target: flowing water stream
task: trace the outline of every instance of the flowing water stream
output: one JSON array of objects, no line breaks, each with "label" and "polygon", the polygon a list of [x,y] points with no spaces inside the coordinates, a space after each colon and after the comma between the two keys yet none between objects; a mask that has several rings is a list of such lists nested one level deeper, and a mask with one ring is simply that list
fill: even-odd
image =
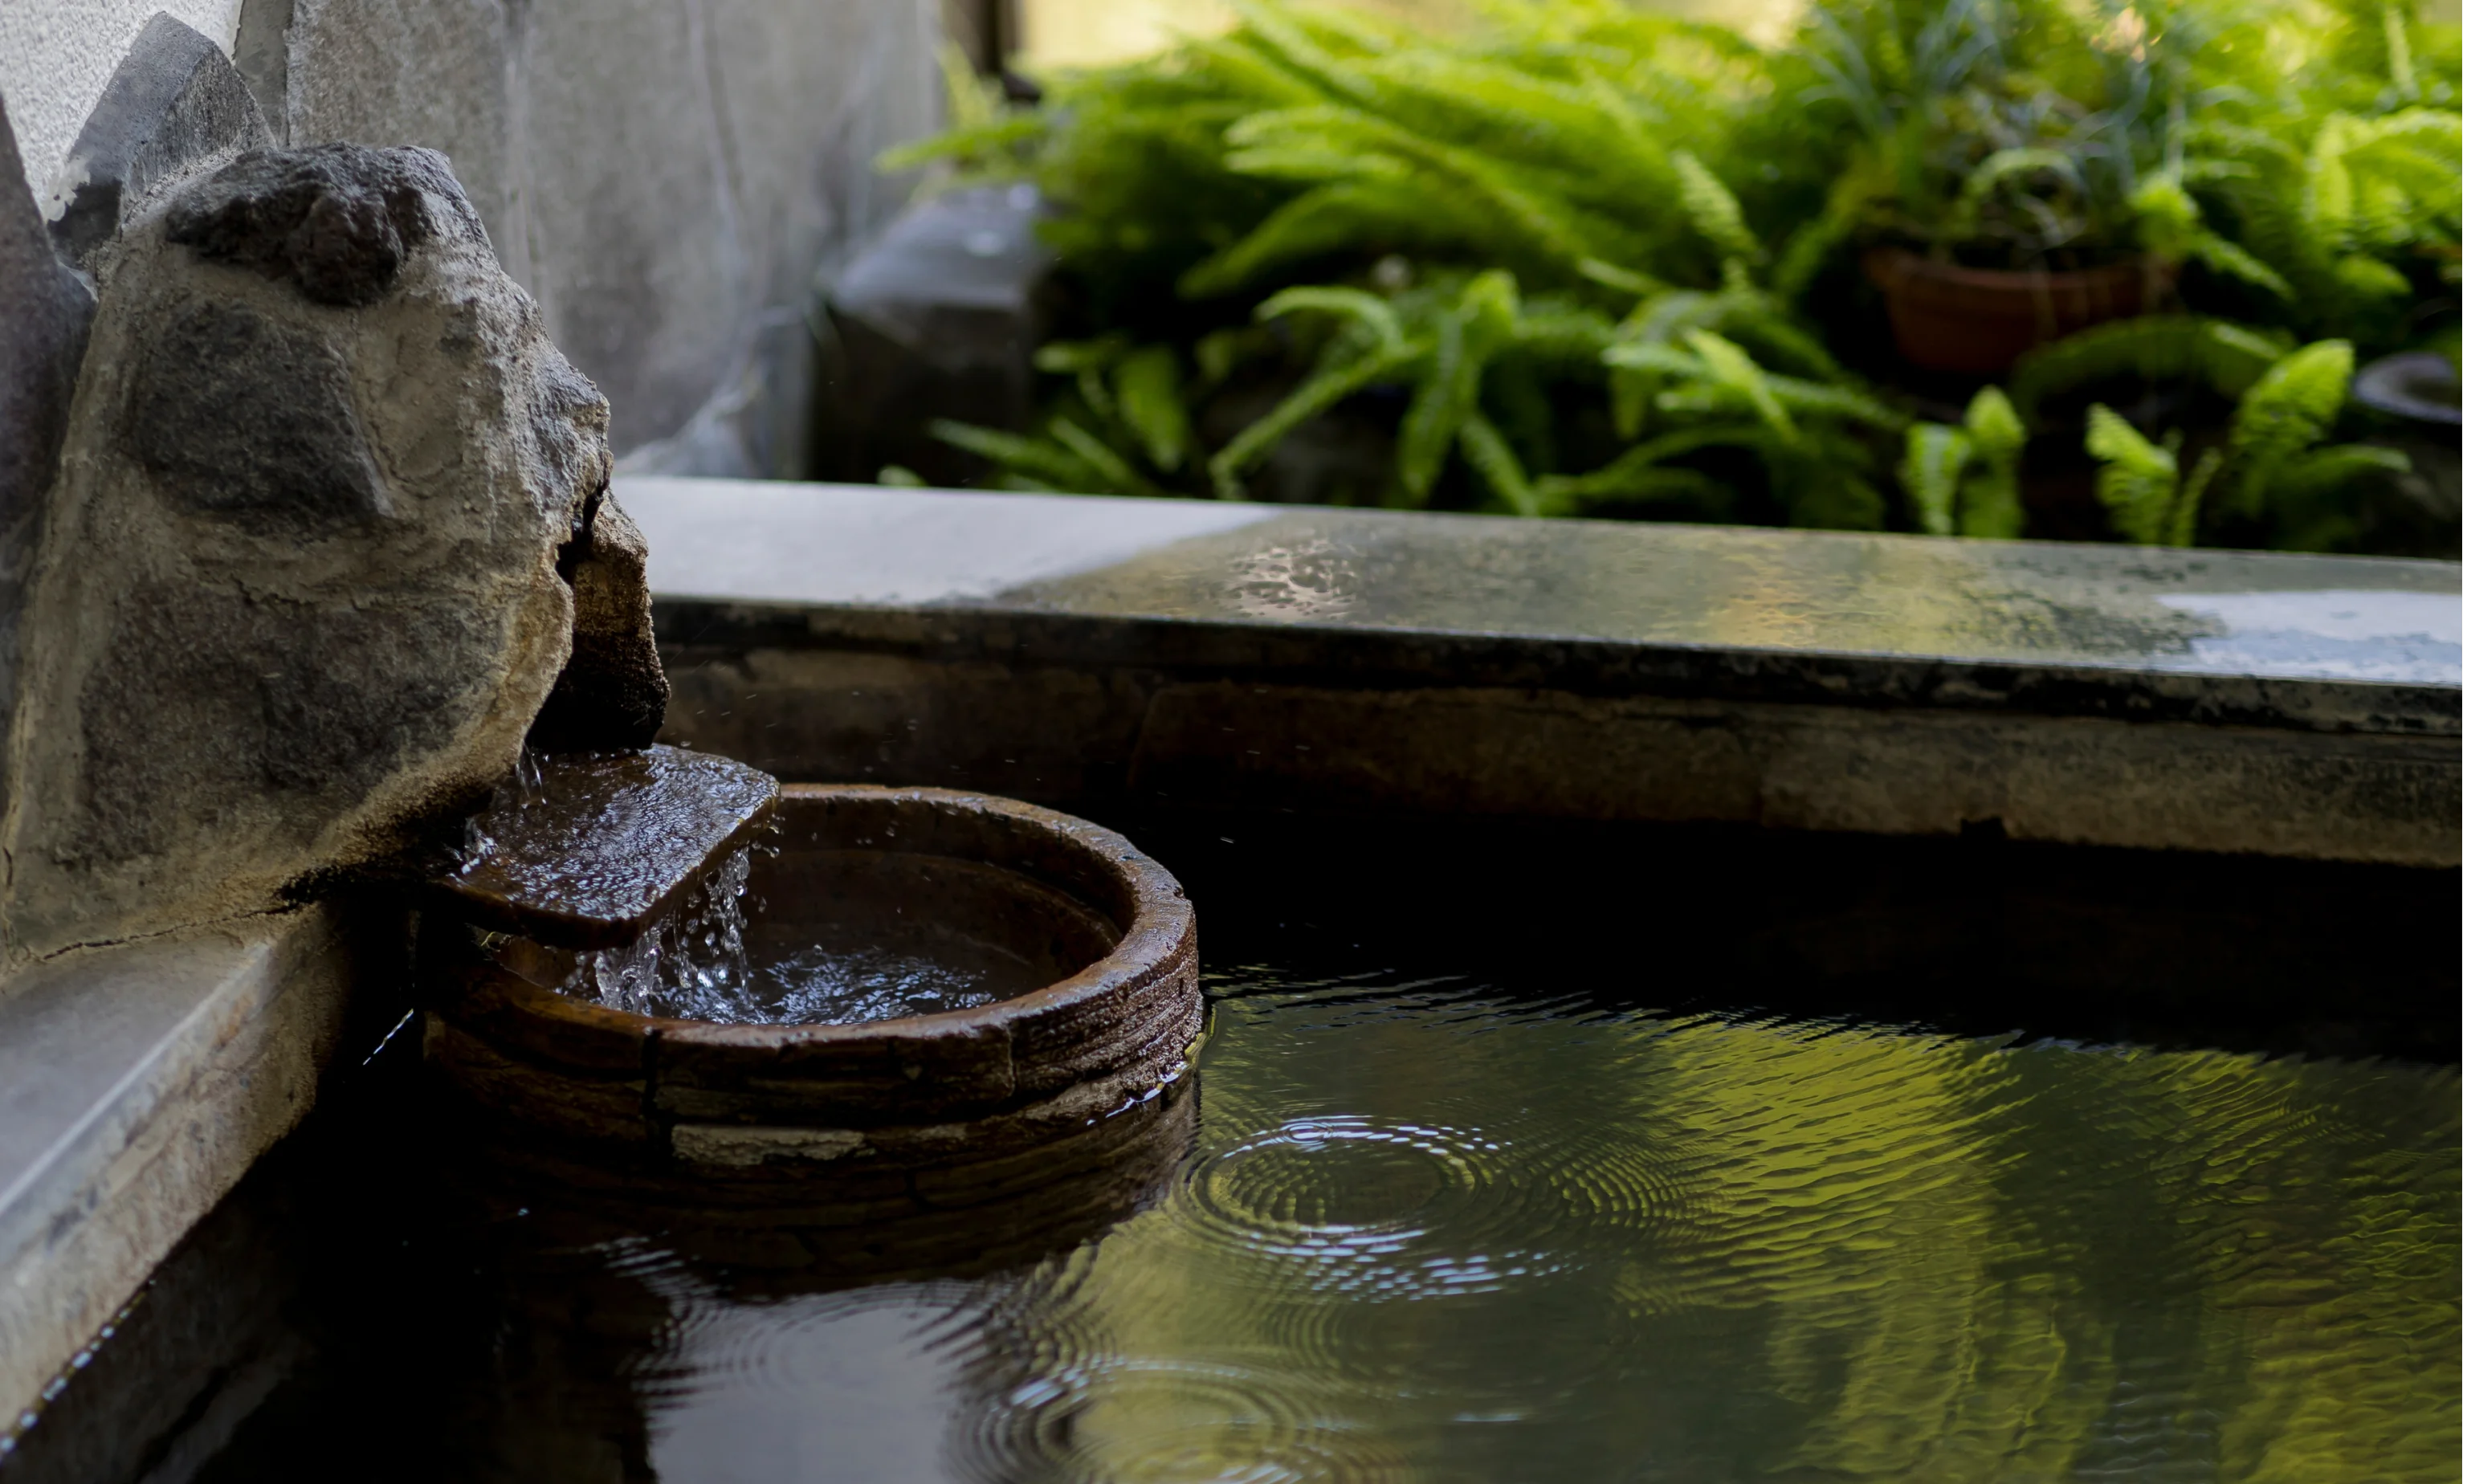
[{"label": "flowing water stream", "polygon": [[748,896],[756,848],[736,850],[688,891],[683,901],[642,936],[622,947],[580,954],[561,991],[632,1013],[736,1024],[846,1024],[978,1007],[1040,987],[1048,976],[1013,951],[931,920],[929,897],[916,920],[889,924],[868,917],[841,923],[765,923]]}]

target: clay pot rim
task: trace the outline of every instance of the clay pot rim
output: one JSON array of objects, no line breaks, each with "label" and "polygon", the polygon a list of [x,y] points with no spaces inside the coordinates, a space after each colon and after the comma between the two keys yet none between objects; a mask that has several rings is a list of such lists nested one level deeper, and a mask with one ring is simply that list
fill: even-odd
[{"label": "clay pot rim", "polygon": [[502,971],[495,977],[511,1008],[548,1022],[563,1022],[595,1038],[613,1033],[640,1041],[653,1036],[674,1045],[758,1054],[812,1045],[927,1042],[1009,1032],[1014,1022],[1030,1021],[1161,973],[1196,935],[1191,905],[1171,874],[1118,833],[1092,822],[1019,800],[962,790],[883,785],[781,784],[778,817],[791,819],[797,805],[861,798],[1003,816],[1089,857],[1122,886],[1133,908],[1131,920],[1109,954],[1067,978],[985,1006],[846,1024],[729,1023],[640,1015],[577,999]]},{"label": "clay pot rim", "polygon": [[2149,254],[2139,252],[2114,262],[2084,269],[1988,269],[1940,261],[1899,245],[1879,245],[1867,249],[1861,259],[1869,279],[1882,287],[1917,280],[1997,292],[2044,288],[2054,291],[2098,286],[2123,280],[2138,280],[2157,267]]}]

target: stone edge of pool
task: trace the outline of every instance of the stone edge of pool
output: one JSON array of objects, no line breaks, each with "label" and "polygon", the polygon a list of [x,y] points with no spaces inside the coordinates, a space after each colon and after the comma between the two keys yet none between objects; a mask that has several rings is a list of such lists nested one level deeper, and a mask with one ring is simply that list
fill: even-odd
[{"label": "stone edge of pool", "polygon": [[722,481],[628,479],[616,491],[651,538],[654,602],[675,689],[667,735],[795,779],[951,783],[1082,810],[1166,795],[1185,804],[1751,825],[1898,835],[1996,828],[2014,840],[2434,866],[2459,864],[2459,569],[2456,563],[2043,544]]},{"label": "stone edge of pool", "polygon": [[[651,538],[658,616],[677,684],[670,736],[796,778],[962,784],[1072,808],[1168,794],[1183,802],[1625,821],[1707,821],[1882,833],[1950,833],[1992,820],[2016,838],[2456,866],[2459,811],[2458,568],[2455,564],[1392,514],[1196,503],[629,478],[616,491]],[[184,938],[81,951],[0,985],[0,1438],[132,1296],[183,1235],[311,1105],[348,1021],[382,1028],[389,921],[319,907]]]}]

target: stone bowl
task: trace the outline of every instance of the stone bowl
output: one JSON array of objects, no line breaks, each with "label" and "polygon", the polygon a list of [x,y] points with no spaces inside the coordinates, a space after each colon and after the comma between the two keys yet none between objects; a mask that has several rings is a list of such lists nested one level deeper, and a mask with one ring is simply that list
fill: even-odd
[{"label": "stone bowl", "polygon": [[747,894],[749,940],[860,937],[911,945],[952,936],[1010,965],[1018,992],[982,1007],[846,1024],[730,1024],[633,1014],[556,990],[574,956],[442,919],[423,927],[419,978],[428,1061],[465,1100],[510,1134],[547,1141],[572,1165],[708,1200],[735,1191],[810,1206],[815,1225],[868,1223],[925,1206],[968,1203],[1051,1180],[1050,1150],[1108,1145],[1091,1132],[1182,1077],[1202,1026],[1193,911],[1171,875],[1120,836],[1091,823],[1016,801],[949,790],[788,784],[778,801],[777,853],[758,858]]},{"label": "stone bowl", "polygon": [[499,1222],[520,1215],[535,1228],[535,1243],[560,1252],[639,1238],[696,1267],[703,1278],[739,1299],[783,1297],[883,1281],[971,1276],[1030,1264],[1092,1239],[1161,1201],[1197,1140],[1197,1078],[1167,1083],[1158,1093],[1034,1147],[1035,1180],[951,1181],[949,1168],[920,1170],[925,1195],[895,1189],[875,1171],[826,1165],[791,1179],[775,1166],[768,1180],[713,1182],[683,1164],[665,1176],[535,1138],[509,1138],[461,1098],[442,1105],[432,1130],[454,1150],[459,1191],[477,1212]]}]

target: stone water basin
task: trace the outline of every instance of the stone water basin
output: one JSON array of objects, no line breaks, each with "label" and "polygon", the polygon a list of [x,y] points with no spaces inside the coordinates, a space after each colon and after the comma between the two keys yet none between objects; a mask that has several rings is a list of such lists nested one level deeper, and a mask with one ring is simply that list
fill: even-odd
[{"label": "stone water basin", "polygon": [[826,1205],[818,1221],[867,1224],[1052,1181],[1078,1160],[1113,1163],[1125,1131],[1155,1121],[1114,1116],[1151,1104],[1179,1078],[1201,1029],[1193,911],[1171,875],[1117,833],[1011,799],[933,789],[789,784],[779,789],[768,835],[726,833],[735,851],[645,936],[611,948],[590,928],[545,926],[546,942],[485,929],[509,915],[470,911],[427,932],[422,973],[427,1060],[471,1105],[582,1180],[722,1200],[731,1192]]}]

